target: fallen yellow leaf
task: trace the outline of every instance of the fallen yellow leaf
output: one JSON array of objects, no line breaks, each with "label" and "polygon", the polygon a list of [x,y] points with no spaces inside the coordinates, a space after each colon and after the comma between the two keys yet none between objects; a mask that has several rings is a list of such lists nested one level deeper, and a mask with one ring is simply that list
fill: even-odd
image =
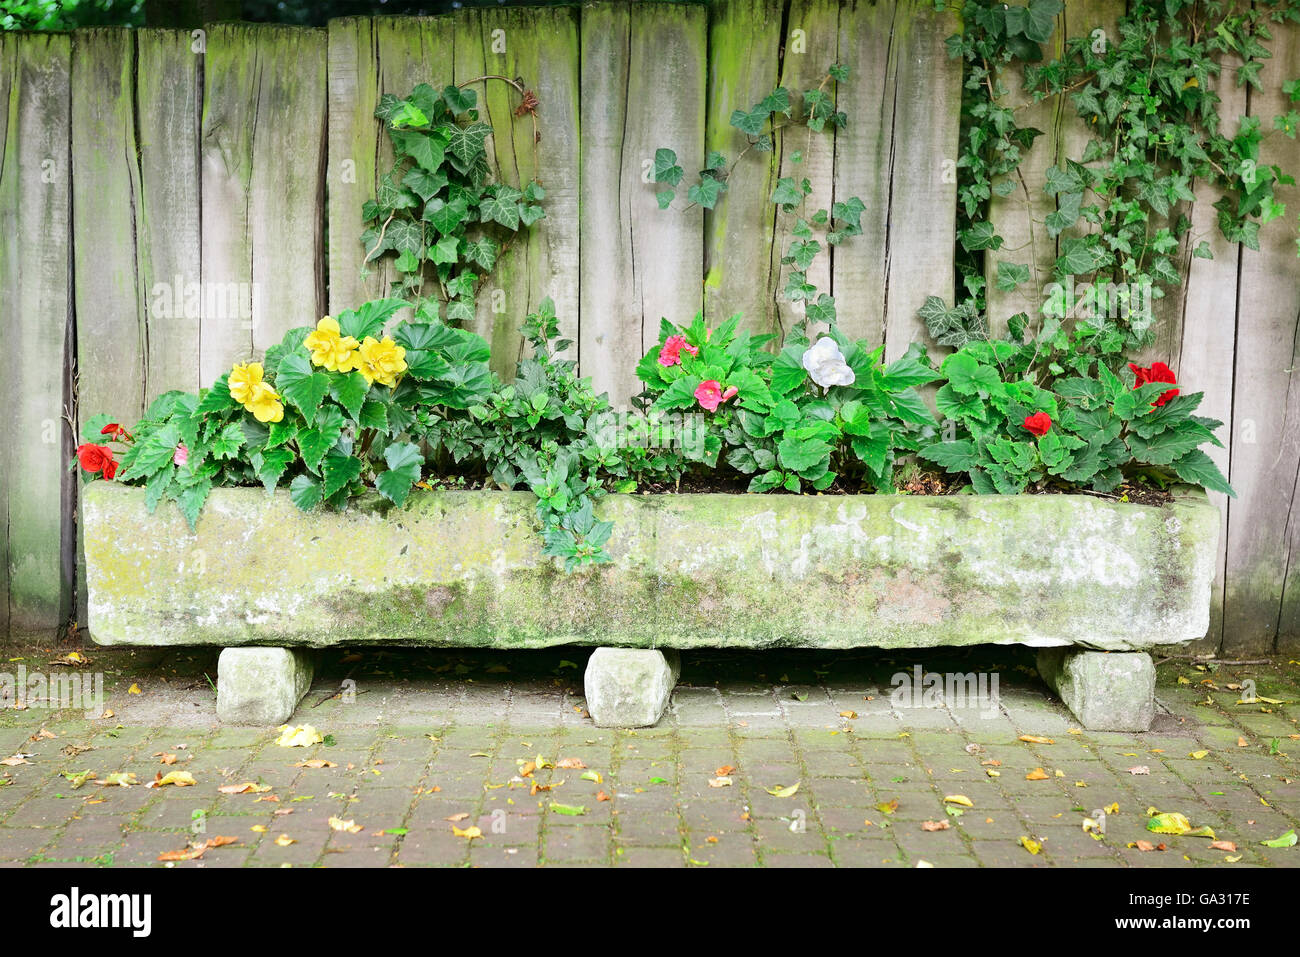
[{"label": "fallen yellow leaf", "polygon": [[277,728],[281,733],[277,739],[276,744],[283,747],[306,747],[323,742],[323,736],[311,725],[291,726],[286,724]]}]

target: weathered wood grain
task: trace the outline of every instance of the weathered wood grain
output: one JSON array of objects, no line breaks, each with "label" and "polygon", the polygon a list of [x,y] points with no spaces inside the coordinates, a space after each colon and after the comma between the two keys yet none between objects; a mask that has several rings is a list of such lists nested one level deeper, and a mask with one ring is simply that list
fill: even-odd
[{"label": "weathered wood grain", "polygon": [[[496,180],[522,188],[535,179],[545,188],[545,218],[506,242],[495,270],[480,287],[475,329],[492,344],[494,369],[506,378],[512,377],[523,346],[521,330],[524,317],[548,296],[554,300],[562,335],[575,343],[565,357],[578,359],[579,291],[579,57],[577,12],[573,9],[552,7],[470,11],[460,14],[462,26],[457,35],[457,83],[465,83],[485,74],[518,80],[539,99],[538,115],[514,115],[522,96],[509,84],[497,78],[472,83],[478,94],[480,118],[495,129],[490,141]],[[463,75],[477,65],[480,74]]]},{"label": "weathered wood grain", "polygon": [[364,251],[359,240],[363,227],[361,215],[362,205],[376,194],[379,122],[373,114],[379,99],[376,27],[371,17],[350,17],[330,20],[327,30],[328,65],[327,84],[328,136],[327,178],[328,246],[328,310],[331,315],[383,295],[383,273],[373,266],[363,275]]},{"label": "weathered wood grain", "polygon": [[[1062,161],[1062,124],[1065,113],[1072,115],[1073,107],[1061,97],[1050,97],[1034,102],[1033,94],[1024,87],[1024,66],[1020,64],[999,71],[998,80],[1008,89],[1004,105],[1015,110],[1017,125],[1042,131],[1029,149],[1023,150],[1021,164],[1008,178],[1014,189],[1004,197],[994,192],[989,201],[989,220],[1003,240],[1001,249],[985,251],[986,302],[990,336],[1006,336],[1009,318],[1023,311],[1036,323],[1041,317],[1045,287],[1053,281],[1053,266],[1057,257],[1057,242],[1048,232],[1044,220],[1057,209],[1056,199],[1043,191],[1048,169]],[[998,262],[1029,266],[1030,279],[1011,290],[998,288]],[[1058,58],[1063,53],[1067,29],[1067,15],[1064,11],[1056,16],[1056,26],[1049,41],[1042,45],[1046,59]],[[964,297],[965,289],[957,288],[957,296]]]},{"label": "weathered wood grain", "polygon": [[200,379],[206,384],[228,370],[232,363],[261,354],[290,328],[314,323],[325,312],[324,279],[325,75],[326,37],[325,30],[276,26],[221,23],[208,27],[204,72],[202,216],[203,220],[202,272],[205,302],[201,320]]},{"label": "weathered wood grain", "polygon": [[[1186,393],[1203,392],[1198,413],[1227,423],[1220,435],[1225,448],[1205,447],[1224,475],[1229,475],[1233,414],[1234,351],[1236,346],[1238,278],[1242,250],[1225,239],[1217,227],[1217,211],[1212,207],[1222,194],[1204,182],[1198,182],[1190,214],[1192,225],[1179,267],[1186,280],[1185,292],[1177,298],[1183,311],[1177,326],[1182,336],[1167,357],[1158,357],[1169,363]],[[1210,498],[1220,510],[1221,528],[1212,597],[1210,626],[1204,639],[1192,645],[1198,651],[1219,652],[1223,638],[1224,587],[1230,501],[1223,493],[1209,492]],[[1223,101],[1219,107],[1225,136],[1236,135],[1239,117],[1246,113],[1246,90],[1236,85],[1232,63],[1212,86]],[[1203,240],[1209,244],[1213,259],[1193,258],[1189,251]]]},{"label": "weathered wood grain", "polygon": [[[771,248],[776,208],[770,201],[777,180],[777,159],[774,153],[750,150],[735,166],[728,181],[728,190],[705,221],[705,314],[712,324],[740,312],[744,317],[741,325],[756,332],[778,332],[774,299],[777,277],[772,268]],[[748,110],[776,88],[781,71],[779,58],[783,0],[720,0],[709,5],[708,80],[705,146],[707,152],[720,151],[732,162],[749,146],[749,138],[730,124],[733,110]]]},{"label": "weathered wood grain", "polygon": [[135,63],[134,31],[120,27],[79,30],[73,36],[71,85],[73,200],[76,216],[73,226],[74,303],[76,312],[79,421],[104,411],[125,424],[140,418],[145,406],[146,317],[136,241],[141,189],[133,110]]},{"label": "weathered wood grain", "polygon": [[[1223,653],[1245,655],[1270,652],[1282,632],[1287,636],[1277,644],[1295,647],[1297,612],[1300,595],[1286,586],[1299,573],[1292,558],[1300,515],[1296,514],[1297,471],[1300,466],[1300,381],[1294,373],[1300,354],[1297,320],[1300,315],[1300,271],[1297,267],[1294,226],[1289,217],[1272,222],[1260,230],[1260,251],[1243,250],[1237,291],[1237,320],[1230,479],[1239,495],[1229,506]],[[1280,88],[1300,59],[1300,29],[1279,29],[1260,76],[1262,88],[1250,90],[1249,111],[1268,129],[1273,117],[1291,108]],[[1300,169],[1300,141],[1269,135],[1261,145],[1260,164],[1279,164],[1283,170]],[[1293,210],[1300,202],[1300,189],[1282,186],[1277,193]]]},{"label": "weathered wood grain", "polygon": [[210,383],[200,381],[201,199],[199,142],[203,53],[188,30],[136,29],[137,67],[134,79],[139,157],[139,203],[136,215],[135,245],[146,319],[145,403],[173,388],[192,392]]},{"label": "weathered wood grain", "polygon": [[703,246],[702,211],[687,204],[683,188],[670,210],[658,210],[652,175],[646,175],[658,147],[674,149],[689,182],[703,163],[707,31],[702,7],[603,3],[583,7],[582,29],[580,341],[581,369],[615,404],[626,407],[628,399],[641,390],[634,367],[645,350],[658,339],[660,318],[687,324],[703,306],[700,283]]},{"label": "weathered wood grain", "polygon": [[837,132],[835,139],[834,197],[840,201],[856,195],[866,206],[861,218],[863,234],[832,250],[831,286],[836,297],[840,329],[852,339],[864,339],[873,346],[884,342],[887,269],[886,246],[888,235],[891,166],[894,131],[895,72],[899,52],[892,42],[896,10],[894,5],[858,0],[841,4],[839,23],[839,56],[850,71],[848,81],[839,86],[837,104],[849,119],[846,128]]},{"label": "weathered wood grain", "polygon": [[70,610],[75,550],[73,474],[66,471],[72,436],[65,392],[65,364],[70,359],[71,295],[70,202],[70,37],[56,34],[7,34],[0,41],[0,60],[3,64],[6,113],[0,169],[0,289],[0,325],[6,332],[3,364],[7,411],[0,419],[0,456],[4,461],[6,624],[11,633],[34,632],[58,628]]},{"label": "weathered wood grain", "polygon": [[890,206],[887,251],[885,322],[885,357],[888,362],[903,355],[912,341],[931,342],[917,313],[927,296],[937,295],[952,303],[954,294],[954,238],[956,215],[956,181],[945,182],[943,160],[957,157],[962,74],[960,61],[948,58],[944,40],[958,29],[954,14],[935,12],[933,4],[914,0],[899,0],[892,41],[899,46],[895,84]]},{"label": "weathered wood grain", "polygon": [[[789,329],[804,313],[804,303],[792,304],[782,292],[793,265],[781,263],[795,237],[793,231],[799,217],[810,219],[819,209],[830,211],[835,200],[834,177],[836,133],[831,125],[819,134],[802,125],[778,133],[775,146],[780,176],[792,178],[797,184],[806,178],[812,188],[801,208],[792,213],[777,212],[768,268],[773,280],[773,311],[781,333]],[[839,3],[835,0],[790,0],[783,46],[781,85],[788,89],[798,117],[807,117],[802,104],[803,91],[822,87],[836,97],[838,84],[825,79],[829,67],[839,61]],[[831,254],[823,241],[823,249],[805,275],[821,293],[833,294],[831,275]]]}]

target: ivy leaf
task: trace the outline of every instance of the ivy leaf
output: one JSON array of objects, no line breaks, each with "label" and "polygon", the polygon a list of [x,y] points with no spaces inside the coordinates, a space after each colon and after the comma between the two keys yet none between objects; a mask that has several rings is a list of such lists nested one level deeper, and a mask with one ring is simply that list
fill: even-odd
[{"label": "ivy leaf", "polygon": [[485,236],[476,241],[466,243],[464,251],[465,258],[479,266],[486,272],[490,272],[496,263],[499,249],[497,243],[490,237]]},{"label": "ivy leaf", "polygon": [[720,196],[726,189],[726,185],[722,182],[711,177],[706,177],[697,184],[691,186],[688,191],[688,201],[708,209],[714,208]]},{"label": "ivy leaf", "polygon": [[480,218],[485,222],[494,221],[511,230],[517,230],[520,220],[517,200],[497,194],[485,196],[479,204],[479,210]]},{"label": "ivy leaf", "polygon": [[1003,242],[1003,237],[997,235],[993,223],[986,221],[974,222],[969,228],[958,231],[958,237],[961,244],[966,251],[976,251],[986,249],[999,249]]},{"label": "ivy leaf", "polygon": [[404,131],[392,130],[390,134],[396,150],[414,159],[422,169],[431,174],[438,173],[445,159],[445,152],[438,140],[428,133],[417,131]]},{"label": "ivy leaf", "polygon": [[430,200],[426,205],[422,214],[422,219],[430,223],[441,235],[445,236],[453,233],[463,224],[468,214],[468,201],[463,197],[458,196],[454,199],[447,201],[437,198]]},{"label": "ivy leaf", "polygon": [[453,85],[449,85],[442,91],[442,98],[453,115],[459,116],[475,108],[477,101],[477,93],[473,88],[467,87],[463,88]]},{"label": "ivy leaf", "polygon": [[433,195],[448,185],[448,177],[439,170],[432,171],[418,167],[411,169],[403,179],[403,184],[411,189],[427,203]]},{"label": "ivy leaf", "polygon": [[759,135],[768,119],[771,111],[764,110],[760,104],[747,111],[743,110],[734,110],[730,118],[730,125],[749,136],[754,137]]},{"label": "ivy leaf", "polygon": [[787,207],[797,205],[803,201],[804,194],[791,177],[780,177],[771,197],[771,202]]},{"label": "ivy leaf", "polygon": [[1002,291],[1013,291],[1019,284],[1030,281],[1031,275],[1028,264],[1015,264],[998,260],[997,265],[997,288]]},{"label": "ivy leaf", "polygon": [[410,443],[394,443],[385,450],[385,460],[389,466],[388,470],[378,475],[376,479],[376,489],[396,505],[401,506],[407,498],[414,483],[419,480],[421,468],[424,460],[417,446]]},{"label": "ivy leaf", "polygon": [[672,149],[660,148],[656,150],[653,166],[655,183],[665,183],[675,187],[680,183],[684,172],[682,168],[678,163],[677,155]]},{"label": "ivy leaf", "polygon": [[453,165],[462,173],[469,173],[476,160],[484,155],[486,137],[492,133],[492,127],[484,123],[473,123],[467,126],[451,126],[446,152],[451,156]]}]

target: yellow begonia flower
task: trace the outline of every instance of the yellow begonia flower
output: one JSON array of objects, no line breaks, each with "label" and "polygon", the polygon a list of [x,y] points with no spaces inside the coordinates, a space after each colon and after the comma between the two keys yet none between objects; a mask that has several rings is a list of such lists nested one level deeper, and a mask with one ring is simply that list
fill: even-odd
[{"label": "yellow begonia flower", "polygon": [[358,340],[351,336],[341,336],[339,323],[331,317],[325,316],[319,321],[315,331],[307,336],[304,343],[310,351],[312,363],[330,371],[349,372],[354,370],[360,360],[356,353],[359,346]]},{"label": "yellow begonia flower", "polygon": [[267,384],[263,380],[264,370],[260,363],[253,362],[234,365],[228,379],[229,389],[232,397],[254,415],[259,422],[278,422],[282,420],[284,412],[279,395]]},{"label": "yellow begonia flower", "polygon": [[405,349],[398,345],[390,338],[378,341],[368,335],[359,347],[359,361],[356,368],[366,379],[368,384],[372,385],[376,382],[388,386],[395,386],[397,377],[408,368],[404,359]]}]

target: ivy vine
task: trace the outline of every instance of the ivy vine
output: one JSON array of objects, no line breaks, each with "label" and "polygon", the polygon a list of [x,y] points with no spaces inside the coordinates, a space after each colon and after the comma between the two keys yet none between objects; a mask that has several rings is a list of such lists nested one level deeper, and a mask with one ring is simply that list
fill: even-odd
[{"label": "ivy vine", "polygon": [[368,225],[361,238],[368,264],[386,255],[392,256],[398,276],[389,293],[414,304],[418,321],[465,322],[475,317],[477,289],[510,247],[519,232],[543,218],[544,188],[534,181],[520,187],[491,180],[486,144],[493,127],[479,119],[476,91],[468,87],[479,80],[500,80],[512,86],[522,97],[515,114],[533,116],[535,145],[537,97],[517,80],[488,75],[465,84],[446,86],[441,92],[421,83],[405,99],[385,93],[374,114],[383,121],[395,154],[394,166],[379,179],[375,199],[364,203],[361,220]]},{"label": "ivy vine", "polygon": [[[1011,317],[988,316],[986,282],[1008,292],[1028,283],[1088,282],[1094,290],[1093,313],[1122,318],[1126,348],[1141,348],[1155,338],[1149,315],[1129,316],[1126,302],[1106,301],[1145,286],[1156,300],[1183,283],[1176,252],[1187,241],[1195,257],[1213,258],[1207,237],[1192,234],[1187,209],[1199,180],[1219,190],[1217,229],[1228,240],[1257,250],[1259,227],[1286,214],[1274,188],[1296,182],[1284,169],[1260,161],[1260,145],[1268,135],[1296,136],[1300,115],[1294,108],[1271,119],[1244,116],[1236,133],[1225,133],[1215,87],[1230,83],[1260,89],[1260,70],[1269,56],[1270,24],[1300,24],[1300,1],[1266,0],[1253,4],[1220,0],[1134,0],[1118,21],[1116,38],[1100,30],[1067,40],[1062,57],[1044,63],[1040,46],[1052,36],[1060,0],[1032,0],[1024,7],[986,0],[958,2],[965,29],[947,40],[949,55],[964,59],[958,188],[958,301],[952,307],[933,296],[920,312],[938,343],[956,346],[987,335],[988,319],[1002,320],[1015,330],[1042,319],[1021,313]],[[1091,134],[1081,154],[1048,168],[1043,191],[1055,199],[1055,211],[1031,225],[1035,244],[1051,240],[1057,252],[1050,277],[1037,276],[1032,249],[1008,249],[989,216],[990,198],[1028,189],[1018,167],[1042,131],[1023,125],[1003,78],[1021,68],[1030,103],[1063,96]],[[1282,86],[1291,103],[1300,102],[1300,80]],[[1234,71],[1224,64],[1229,55],[1241,61]]]}]

